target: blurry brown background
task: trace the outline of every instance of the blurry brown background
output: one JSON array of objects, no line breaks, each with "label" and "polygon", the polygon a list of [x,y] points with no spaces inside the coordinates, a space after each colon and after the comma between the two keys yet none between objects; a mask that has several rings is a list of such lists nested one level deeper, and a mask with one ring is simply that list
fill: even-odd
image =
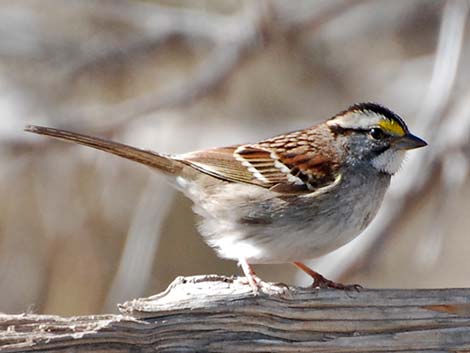
[{"label": "blurry brown background", "polygon": [[[376,287],[445,287],[470,285],[470,193],[469,172],[470,150],[470,28],[468,24],[469,1],[406,0],[390,1],[244,1],[2,0],[0,12],[0,311],[11,313],[28,311],[71,315],[114,311],[117,302],[162,291],[176,276],[206,273],[240,274],[234,262],[219,260],[196,233],[190,202],[170,188],[163,177],[142,166],[100,152],[23,133],[24,124],[39,124],[72,129],[164,152],[182,152],[205,147],[253,141],[314,124],[360,101],[377,101],[404,116],[412,131],[429,141],[427,149],[413,151],[394,182],[378,217],[364,234],[345,248],[313,263],[316,269],[335,279]],[[262,279],[308,285],[308,279],[288,264],[256,267]]]}]

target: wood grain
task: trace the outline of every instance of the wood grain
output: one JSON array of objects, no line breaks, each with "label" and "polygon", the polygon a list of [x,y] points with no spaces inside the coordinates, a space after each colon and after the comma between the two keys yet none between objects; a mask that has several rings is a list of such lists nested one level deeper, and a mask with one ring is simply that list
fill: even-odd
[{"label": "wood grain", "polygon": [[261,294],[255,298],[248,286],[237,279],[213,275],[176,278],[165,292],[152,297],[133,300],[120,305],[121,315],[96,315],[65,318],[47,315],[0,315],[0,352],[235,352],[470,352],[470,289],[415,289],[411,290],[389,289],[364,289],[359,292],[317,289],[288,288],[283,295]]}]

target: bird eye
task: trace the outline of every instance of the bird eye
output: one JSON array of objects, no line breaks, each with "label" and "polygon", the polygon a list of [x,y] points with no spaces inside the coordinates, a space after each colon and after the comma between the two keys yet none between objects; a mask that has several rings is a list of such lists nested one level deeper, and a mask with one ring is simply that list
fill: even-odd
[{"label": "bird eye", "polygon": [[385,134],[382,129],[378,128],[374,128],[370,129],[369,133],[372,138],[376,140],[379,140],[385,137]]}]

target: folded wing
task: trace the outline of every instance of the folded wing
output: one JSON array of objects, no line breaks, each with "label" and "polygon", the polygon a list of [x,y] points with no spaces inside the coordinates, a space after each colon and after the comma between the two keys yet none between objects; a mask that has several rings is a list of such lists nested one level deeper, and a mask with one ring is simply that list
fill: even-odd
[{"label": "folded wing", "polygon": [[288,148],[276,148],[272,147],[274,139],[256,144],[249,144],[218,148],[190,153],[183,156],[181,160],[195,168],[205,173],[226,181],[249,183],[274,190],[283,193],[308,193],[329,185],[335,181],[338,175],[338,167],[329,156],[323,155],[306,144],[293,145]]}]

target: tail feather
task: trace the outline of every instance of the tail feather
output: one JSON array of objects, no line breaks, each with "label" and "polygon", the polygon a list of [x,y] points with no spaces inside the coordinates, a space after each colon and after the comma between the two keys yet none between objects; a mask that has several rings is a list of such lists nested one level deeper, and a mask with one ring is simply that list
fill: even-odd
[{"label": "tail feather", "polygon": [[181,162],[174,160],[170,157],[154,152],[140,149],[127,145],[100,138],[90,136],[64,130],[39,126],[30,125],[25,127],[25,131],[53,137],[59,139],[73,142],[87,146],[110,153],[114,154],[119,156],[160,170],[168,174],[174,175],[178,175],[184,165]]}]

